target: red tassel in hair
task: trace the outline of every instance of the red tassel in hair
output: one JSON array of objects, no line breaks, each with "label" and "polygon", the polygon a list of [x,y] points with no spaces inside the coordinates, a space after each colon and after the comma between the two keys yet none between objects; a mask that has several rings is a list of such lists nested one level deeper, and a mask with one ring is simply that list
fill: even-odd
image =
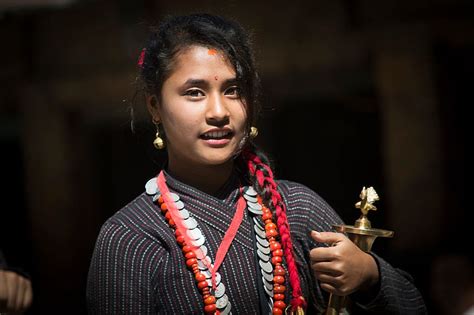
[{"label": "red tassel in hair", "polygon": [[[270,167],[266,164],[253,152],[246,150],[242,153],[247,162],[248,167],[251,174],[256,177],[257,184],[263,189],[266,188],[271,195],[270,199],[277,217],[277,225],[279,230],[287,264],[288,267],[289,279],[292,289],[291,309],[290,313],[299,315],[304,314],[304,310],[306,307],[306,302],[303,296],[296,264],[294,257],[293,249],[289,226],[286,214],[286,208],[281,195],[277,189],[277,186],[273,178],[273,173]],[[265,176],[264,172],[258,168],[262,168],[267,172],[268,176]]]},{"label": "red tassel in hair", "polygon": [[143,48],[141,52],[137,63],[140,69],[144,68],[143,67],[144,61],[146,50],[146,48]]}]

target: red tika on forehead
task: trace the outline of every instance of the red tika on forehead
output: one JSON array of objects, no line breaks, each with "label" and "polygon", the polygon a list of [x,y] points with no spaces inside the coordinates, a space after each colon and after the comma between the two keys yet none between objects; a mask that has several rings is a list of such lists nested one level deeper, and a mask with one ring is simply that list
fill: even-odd
[{"label": "red tika on forehead", "polygon": [[217,54],[217,50],[211,48],[211,49],[208,50],[208,54],[211,55],[216,55]]}]

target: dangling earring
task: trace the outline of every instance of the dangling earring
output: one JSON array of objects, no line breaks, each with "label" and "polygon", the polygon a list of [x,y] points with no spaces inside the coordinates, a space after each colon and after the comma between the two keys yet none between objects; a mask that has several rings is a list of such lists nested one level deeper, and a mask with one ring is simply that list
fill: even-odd
[{"label": "dangling earring", "polygon": [[153,140],[153,145],[154,145],[156,149],[160,150],[165,148],[165,144],[163,140],[160,136],[159,131],[159,123],[156,123],[154,120],[153,122],[155,123],[156,127],[156,134],[154,142]]},{"label": "dangling earring", "polygon": [[252,126],[250,130],[250,134],[249,135],[251,139],[252,137],[252,139],[256,137],[257,137],[258,133],[258,129],[256,127]]}]

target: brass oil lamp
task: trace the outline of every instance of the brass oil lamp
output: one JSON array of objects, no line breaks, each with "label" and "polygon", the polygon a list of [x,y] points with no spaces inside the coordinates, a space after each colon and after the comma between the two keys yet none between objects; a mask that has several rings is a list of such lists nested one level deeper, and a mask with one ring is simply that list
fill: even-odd
[{"label": "brass oil lamp", "polygon": [[[374,211],[378,209],[372,204],[380,198],[373,187],[366,188],[364,186],[360,194],[360,200],[355,205],[361,212],[361,216],[356,220],[354,225],[334,225],[333,227],[337,232],[346,233],[349,239],[359,247],[362,251],[366,252],[370,251],[374,242],[377,237],[393,237],[394,233],[393,231],[372,228],[371,223],[367,217],[369,211],[372,210]],[[327,309],[325,315],[331,315],[350,314],[350,310],[347,309],[347,300],[346,296],[338,296],[334,294],[331,294],[329,300]]]}]

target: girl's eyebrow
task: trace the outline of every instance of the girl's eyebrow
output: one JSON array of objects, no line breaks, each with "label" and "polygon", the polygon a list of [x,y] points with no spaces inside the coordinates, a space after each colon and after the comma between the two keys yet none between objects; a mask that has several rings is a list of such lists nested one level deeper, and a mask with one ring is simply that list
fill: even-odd
[{"label": "girl's eyebrow", "polygon": [[231,78],[230,78],[224,81],[224,84],[227,85],[236,85],[238,82],[237,78],[235,77]]},{"label": "girl's eyebrow", "polygon": [[[186,81],[183,85],[186,86],[191,86],[195,85],[204,86],[208,86],[209,84],[210,83],[206,80],[202,79],[195,79],[191,78],[187,80]],[[225,80],[224,83],[226,85],[230,85],[237,84],[238,82],[237,78],[235,77]]]},{"label": "girl's eyebrow", "polygon": [[183,85],[186,86],[200,85],[201,86],[208,86],[209,84],[206,80],[200,79],[195,79],[191,78],[187,80],[186,81]]}]

